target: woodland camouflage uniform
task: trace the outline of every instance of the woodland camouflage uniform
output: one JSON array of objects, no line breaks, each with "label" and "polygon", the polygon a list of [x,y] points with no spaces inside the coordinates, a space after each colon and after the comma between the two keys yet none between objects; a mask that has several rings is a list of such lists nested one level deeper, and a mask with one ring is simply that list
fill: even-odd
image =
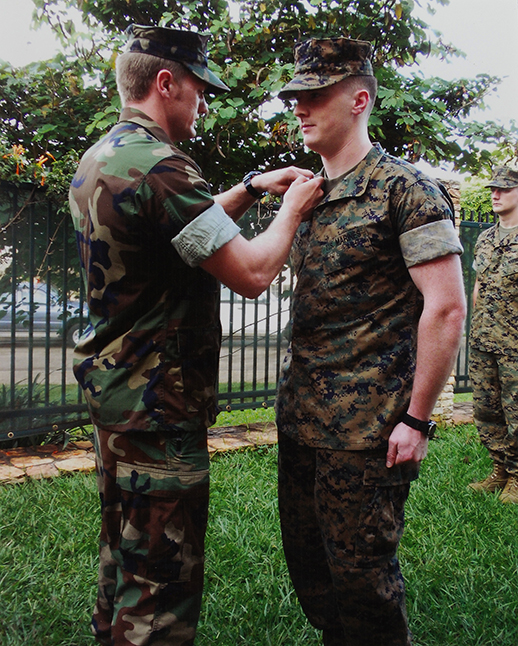
[{"label": "woodland camouflage uniform", "polygon": [[[411,481],[418,477],[418,466],[410,463],[386,468],[388,437],[408,407],[415,367],[417,326],[424,302],[409,274],[408,268],[462,250],[452,223],[452,202],[444,190],[409,164],[386,154],[377,144],[355,168],[340,178],[326,181],[325,196],[309,221],[300,226],[291,257],[297,276],[293,306],[291,343],[283,366],[276,405],[279,434],[279,505],[284,548],[290,574],[302,606],[311,623],[322,631],[325,646],[406,646],[410,643],[405,606],[404,585],[396,553],[404,524],[404,507]],[[280,94],[286,99],[293,92],[320,88],[352,75],[372,75],[368,43],[343,39],[311,40],[297,46],[295,77]]]},{"label": "woodland camouflage uniform", "polygon": [[[240,231],[214,200],[197,164],[175,147],[163,130],[140,110],[124,108],[118,124],[84,156],[71,186],[70,199],[91,321],[75,350],[75,374],[83,389],[95,430],[98,478],[102,509],[98,598],[91,626],[98,642],[106,646],[191,646],[194,642],[203,588],[204,539],[208,513],[209,471],[206,430],[216,417],[216,380],[221,334],[218,310],[220,283],[198,265]],[[188,239],[189,224],[202,219],[211,232],[203,242]],[[131,52],[150,45],[145,36],[156,36],[155,31],[143,29],[129,42]],[[192,34],[185,47],[204,49],[205,41]],[[158,29],[157,41],[168,36]]]}]

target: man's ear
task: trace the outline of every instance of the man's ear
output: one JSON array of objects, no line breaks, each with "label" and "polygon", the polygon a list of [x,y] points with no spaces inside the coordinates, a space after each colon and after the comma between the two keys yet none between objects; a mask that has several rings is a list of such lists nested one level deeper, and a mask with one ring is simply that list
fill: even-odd
[{"label": "man's ear", "polygon": [[170,95],[172,88],[176,85],[175,80],[172,74],[169,70],[165,69],[161,69],[157,74],[155,81],[155,85],[158,92],[164,98]]},{"label": "man's ear", "polygon": [[353,114],[358,115],[364,112],[367,108],[370,102],[370,96],[368,90],[364,89],[360,89],[355,92],[354,97],[354,101],[352,110]]}]

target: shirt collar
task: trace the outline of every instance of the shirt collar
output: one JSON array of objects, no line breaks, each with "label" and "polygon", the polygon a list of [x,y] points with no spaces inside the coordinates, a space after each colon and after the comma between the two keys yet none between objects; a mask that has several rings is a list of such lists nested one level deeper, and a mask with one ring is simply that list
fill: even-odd
[{"label": "shirt collar", "polygon": [[366,190],[371,177],[382,156],[385,154],[383,148],[376,142],[365,157],[350,171],[343,176],[340,181],[335,184],[319,204],[325,204],[332,201],[350,197],[355,197],[364,194]]},{"label": "shirt collar", "polygon": [[144,128],[155,138],[160,142],[174,146],[174,144],[164,130],[146,114],[137,108],[131,107],[125,107],[120,114],[119,122],[128,122],[136,124]]}]

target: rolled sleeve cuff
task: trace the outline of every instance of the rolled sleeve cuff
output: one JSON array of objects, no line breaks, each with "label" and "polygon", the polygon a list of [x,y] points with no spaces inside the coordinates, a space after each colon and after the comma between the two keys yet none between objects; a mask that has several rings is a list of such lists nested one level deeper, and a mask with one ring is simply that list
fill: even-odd
[{"label": "rolled sleeve cuff", "polygon": [[182,229],[180,233],[170,241],[186,264],[191,267],[199,266],[205,260],[240,233],[241,229],[226,213],[221,205],[215,203]]},{"label": "rolled sleeve cuff", "polygon": [[403,256],[407,267],[411,267],[437,258],[451,254],[462,254],[463,249],[451,220],[439,220],[408,231],[402,234],[399,239]]}]

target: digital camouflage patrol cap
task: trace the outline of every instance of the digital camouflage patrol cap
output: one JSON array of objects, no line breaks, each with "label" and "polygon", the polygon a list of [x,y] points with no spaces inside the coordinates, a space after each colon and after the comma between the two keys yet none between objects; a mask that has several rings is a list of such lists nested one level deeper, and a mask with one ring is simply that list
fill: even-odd
[{"label": "digital camouflage patrol cap", "polygon": [[289,99],[296,92],[330,86],[350,76],[373,76],[373,69],[370,61],[371,45],[366,41],[356,40],[340,37],[342,38],[318,39],[313,39],[297,44],[294,49],[295,67],[294,78],[279,93],[280,99]]},{"label": "digital camouflage patrol cap", "polygon": [[152,27],[137,25],[130,25],[127,30],[128,41],[124,51],[147,54],[181,63],[186,67],[196,76],[207,83],[212,91],[217,92],[229,91],[228,87],[213,73],[208,69],[208,60],[206,50],[210,35],[183,30],[178,30],[160,27]]},{"label": "digital camouflage patrol cap", "polygon": [[491,180],[486,186],[486,188],[513,188],[518,187],[518,170],[514,170],[508,167],[502,166],[494,169]]}]

